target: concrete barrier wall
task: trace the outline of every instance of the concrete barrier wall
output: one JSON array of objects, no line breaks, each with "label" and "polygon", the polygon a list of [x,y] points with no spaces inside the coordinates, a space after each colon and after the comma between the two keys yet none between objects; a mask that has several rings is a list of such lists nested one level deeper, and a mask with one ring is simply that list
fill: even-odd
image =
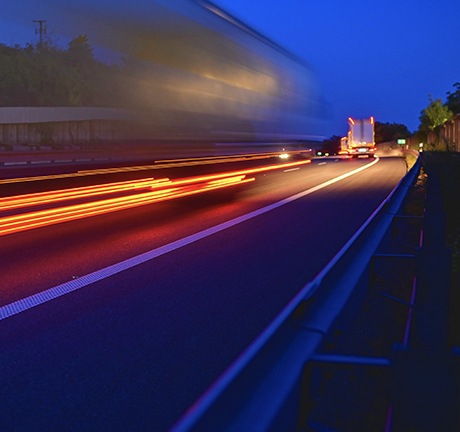
[{"label": "concrete barrier wall", "polygon": [[37,123],[60,122],[70,121],[75,122],[79,121],[100,120],[135,120],[139,114],[134,111],[123,109],[88,107],[0,107],[0,124],[24,124]]},{"label": "concrete barrier wall", "polygon": [[[0,150],[13,146],[38,145],[56,146],[69,144],[110,143],[127,141],[180,140],[236,141],[251,142],[255,140],[254,127],[249,122],[208,114],[193,113],[170,109],[161,111],[150,110],[138,111],[97,108],[69,108],[63,107],[47,108],[11,107],[13,108],[0,108]],[[273,139],[274,135],[270,135],[267,140]],[[298,140],[293,134],[292,140]]]},{"label": "concrete barrier wall", "polygon": [[0,124],[0,144],[16,146],[14,145],[64,144],[76,144],[96,142],[111,142],[126,139],[134,139],[138,134],[137,129],[134,124],[130,125],[123,121],[107,120],[89,120],[85,121],[70,121],[41,123],[19,124]]},{"label": "concrete barrier wall", "polygon": [[0,108],[0,143],[9,146],[21,145],[58,144],[77,144],[99,142],[111,142],[129,139],[144,139],[148,133],[148,128],[136,121],[137,115],[134,111],[102,108],[58,107],[13,107],[9,108]]}]

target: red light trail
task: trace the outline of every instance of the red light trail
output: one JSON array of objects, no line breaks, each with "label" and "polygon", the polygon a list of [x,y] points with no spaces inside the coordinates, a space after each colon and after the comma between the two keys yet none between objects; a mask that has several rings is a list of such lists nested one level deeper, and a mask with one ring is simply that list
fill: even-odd
[{"label": "red light trail", "polygon": [[155,180],[153,178],[62,190],[17,196],[0,199],[0,211],[22,208],[42,204],[56,204],[75,199],[125,192],[131,193],[130,195],[105,199],[35,211],[28,211],[24,213],[0,218],[0,236],[40,227],[107,213],[182,197],[242,184],[254,181],[255,177],[247,178],[245,176],[268,171],[308,164],[310,160],[300,161],[230,172],[173,180],[165,178]]}]

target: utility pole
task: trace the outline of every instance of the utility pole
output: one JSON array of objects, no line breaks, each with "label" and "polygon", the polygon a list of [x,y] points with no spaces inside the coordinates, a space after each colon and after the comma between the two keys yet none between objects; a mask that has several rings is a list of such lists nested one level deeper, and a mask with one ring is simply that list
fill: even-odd
[{"label": "utility pole", "polygon": [[39,33],[39,46],[41,49],[43,42],[43,34],[46,34],[46,26],[42,25],[47,22],[45,21],[47,20],[33,20],[34,23],[39,23],[39,30],[35,29],[35,34]]}]

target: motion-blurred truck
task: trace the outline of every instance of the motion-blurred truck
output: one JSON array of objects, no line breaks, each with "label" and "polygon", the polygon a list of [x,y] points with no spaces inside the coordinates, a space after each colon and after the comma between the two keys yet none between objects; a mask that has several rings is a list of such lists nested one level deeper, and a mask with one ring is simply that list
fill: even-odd
[{"label": "motion-blurred truck", "polygon": [[357,157],[361,155],[367,156],[369,157],[374,156],[376,149],[374,139],[374,120],[373,116],[368,119],[353,119],[348,117],[349,128],[348,136],[341,139],[341,147],[340,154],[347,154],[353,157]]}]

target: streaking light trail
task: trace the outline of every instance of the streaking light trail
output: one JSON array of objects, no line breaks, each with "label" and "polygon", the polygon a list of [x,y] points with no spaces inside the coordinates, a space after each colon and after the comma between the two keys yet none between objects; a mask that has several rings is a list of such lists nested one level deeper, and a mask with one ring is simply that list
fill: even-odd
[{"label": "streaking light trail", "polygon": [[20,313],[74,291],[88,286],[91,284],[109,277],[120,272],[149,261],[226,229],[246,221],[254,218],[304,197],[365,170],[376,164],[380,160],[377,158],[372,162],[335,178],[269,205],[255,210],[251,212],[190,235],[184,238],[179,239],[170,243],[128,259],[64,283],[41,292],[0,307],[0,321]]},{"label": "streaking light trail", "polygon": [[[112,193],[130,192],[130,195],[71,205],[37,211],[31,211],[24,213],[0,218],[0,236],[40,227],[107,213],[126,209],[134,207],[196,194],[232,186],[244,184],[255,180],[255,178],[246,178],[247,175],[308,164],[310,160],[299,161],[244,170],[174,180],[164,179],[149,179],[62,190],[4,198],[0,202],[0,210],[19,208],[40,204],[61,204],[66,201],[83,197],[95,197]],[[139,193],[132,194],[133,189]]]},{"label": "streaking light trail", "polygon": [[[177,159],[161,160],[157,161],[153,164],[136,166],[100,169],[82,170],[77,172],[62,174],[56,174],[44,176],[28,177],[5,179],[0,179],[0,184],[19,183],[33,181],[50,180],[66,178],[79,177],[110,174],[126,172],[134,172],[170,168],[204,165],[211,165],[221,163],[246,161],[250,159],[256,160],[261,159],[267,159],[279,155],[278,151],[273,153],[249,154],[243,154],[235,156],[218,156],[210,158],[199,158]],[[301,150],[297,151],[290,151],[288,155],[296,155],[309,154],[311,150]]]},{"label": "streaking light trail", "polygon": [[152,178],[139,180],[113,183],[103,185],[77,188],[24,195],[15,197],[0,198],[0,210],[7,210],[35,205],[51,203],[73,199],[92,197],[94,196],[119,192],[140,190],[163,185],[170,180],[166,179],[155,180]]}]

